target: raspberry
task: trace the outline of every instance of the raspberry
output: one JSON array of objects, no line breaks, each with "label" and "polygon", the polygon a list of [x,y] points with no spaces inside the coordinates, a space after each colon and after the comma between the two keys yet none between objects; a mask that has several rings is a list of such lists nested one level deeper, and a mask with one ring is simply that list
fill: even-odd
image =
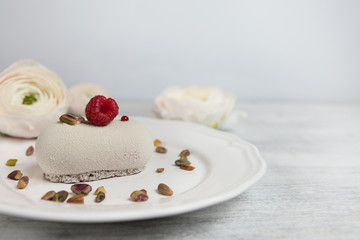
[{"label": "raspberry", "polygon": [[88,121],[94,125],[99,126],[104,126],[108,124],[117,116],[119,107],[118,106],[114,99],[110,98],[107,98],[101,95],[97,95],[90,100],[86,107],[85,111]]}]

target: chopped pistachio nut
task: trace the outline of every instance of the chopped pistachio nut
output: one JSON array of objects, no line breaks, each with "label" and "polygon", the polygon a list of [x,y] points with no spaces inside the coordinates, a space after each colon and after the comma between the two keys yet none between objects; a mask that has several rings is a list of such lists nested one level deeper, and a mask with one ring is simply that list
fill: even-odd
[{"label": "chopped pistachio nut", "polygon": [[164,170],[164,168],[157,168],[156,172],[158,173],[162,173]]},{"label": "chopped pistachio nut", "polygon": [[48,192],[42,196],[41,200],[49,200],[49,201],[53,200],[56,194],[56,192],[54,191],[50,191]]},{"label": "chopped pistachio nut", "polygon": [[105,198],[105,193],[103,192],[99,192],[95,199],[96,204],[97,203],[102,202]]},{"label": "chopped pistachio nut", "polygon": [[68,195],[68,192],[64,190],[57,192],[52,200],[56,202],[63,202],[67,199]]},{"label": "chopped pistachio nut", "polygon": [[23,175],[20,170],[15,170],[9,174],[8,175],[7,177],[10,179],[15,180],[19,180]]},{"label": "chopped pistachio nut", "polygon": [[83,117],[70,113],[66,113],[66,114],[61,115],[59,119],[62,122],[70,125],[74,125],[85,121]]},{"label": "chopped pistachio nut", "polygon": [[162,142],[158,139],[155,139],[154,142],[154,146],[158,147],[162,146]]},{"label": "chopped pistachio nut", "polygon": [[33,146],[29,146],[26,151],[26,156],[31,156],[32,155],[34,151],[34,147]]},{"label": "chopped pistachio nut", "polygon": [[190,155],[190,151],[187,149],[183,150],[180,154],[180,157],[188,157]]},{"label": "chopped pistachio nut", "polygon": [[140,202],[147,201],[149,197],[148,196],[146,190],[142,189],[143,190],[140,190],[132,192],[130,196],[131,200],[135,201],[136,202]]},{"label": "chopped pistachio nut", "polygon": [[92,191],[92,187],[90,185],[86,184],[75,184],[71,186],[71,191],[76,194],[82,194],[86,195]]},{"label": "chopped pistachio nut", "polygon": [[168,151],[167,150],[165,147],[159,146],[161,147],[156,147],[156,150],[154,150],[158,153],[164,154]]},{"label": "chopped pistachio nut", "polygon": [[79,194],[77,195],[72,197],[67,200],[67,203],[80,204],[84,204],[84,194]]},{"label": "chopped pistachio nut", "polygon": [[180,164],[185,164],[189,165],[192,163],[186,159],[180,159],[175,161],[175,165],[180,166],[182,165]]},{"label": "chopped pistachio nut", "polygon": [[185,164],[184,163],[180,165],[180,168],[184,170],[191,171],[195,169],[195,167],[193,166],[189,166],[191,165]]},{"label": "chopped pistachio nut", "polygon": [[105,194],[106,192],[105,188],[103,186],[99,186],[101,187],[98,187],[94,193],[94,195],[98,195],[101,191],[102,192]]},{"label": "chopped pistachio nut", "polygon": [[24,176],[20,178],[18,182],[17,187],[18,189],[22,189],[26,188],[29,182],[29,178],[28,176]]},{"label": "chopped pistachio nut", "polygon": [[173,191],[170,188],[170,187],[165,184],[162,183],[158,185],[158,192],[162,195],[168,196],[172,196],[173,195]]},{"label": "chopped pistachio nut", "polygon": [[9,166],[15,166],[17,161],[17,159],[9,159],[8,161],[7,159],[6,165]]}]

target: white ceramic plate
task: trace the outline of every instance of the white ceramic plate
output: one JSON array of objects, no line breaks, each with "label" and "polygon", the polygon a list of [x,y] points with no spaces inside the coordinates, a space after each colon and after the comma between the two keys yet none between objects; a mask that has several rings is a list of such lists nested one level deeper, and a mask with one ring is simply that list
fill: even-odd
[{"label": "white ceramic plate", "polygon": [[[42,220],[72,222],[99,222],[126,221],[164,217],[192,211],[216,204],[232,198],[238,195],[260,179],[266,170],[266,164],[255,147],[234,135],[194,124],[176,121],[169,121],[140,117],[136,118],[145,124],[151,131],[154,138],[160,139],[168,150],[167,154],[160,154],[155,152],[143,172],[132,176],[107,179],[89,183],[94,190],[99,186],[104,186],[107,191],[106,198],[102,203],[95,203],[93,192],[86,196],[84,205],[51,202],[39,199],[49,190],[59,191],[64,190],[70,191],[71,184],[51,183],[43,178],[42,173],[36,162],[35,156],[25,156],[25,152],[28,146],[35,144],[35,140],[28,140],[5,137],[0,137],[0,148],[2,163],[0,169],[0,189],[2,197],[0,199],[0,212],[11,215]],[[196,168],[192,171],[185,171],[174,165],[174,161],[178,159],[179,153],[185,149],[189,149],[191,153],[189,159]],[[16,169],[21,170],[30,180],[28,187],[22,190],[16,189],[17,181],[8,179],[7,174]],[[132,202],[129,198],[131,191],[146,189],[150,199],[145,202]],[[174,192],[173,196],[169,197],[158,194],[156,190],[159,183],[164,183],[171,187]],[[14,167],[4,166],[8,158],[17,158],[19,163]],[[166,168],[163,173],[156,173],[156,169],[162,167]]]}]

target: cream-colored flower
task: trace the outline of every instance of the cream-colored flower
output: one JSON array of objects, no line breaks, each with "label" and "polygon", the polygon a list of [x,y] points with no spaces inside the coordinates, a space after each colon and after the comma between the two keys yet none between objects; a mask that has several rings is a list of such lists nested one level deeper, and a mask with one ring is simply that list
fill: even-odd
[{"label": "cream-colored flower", "polygon": [[108,98],[113,96],[111,96],[111,95],[106,89],[99,85],[91,83],[80,83],[70,88],[70,92],[72,99],[72,100],[69,111],[72,113],[83,116],[85,115],[85,110],[86,106],[92,97],[96,96],[97,95],[102,95]]},{"label": "cream-colored flower", "polygon": [[234,112],[233,109],[236,99],[232,94],[223,91],[217,87],[209,86],[194,86],[185,88],[177,87],[168,88],[160,95],[155,100],[155,107],[154,112],[160,117],[166,119],[178,119],[191,122],[198,123],[215,128],[219,128],[223,129],[230,128],[237,124],[240,118],[246,115],[244,112]]},{"label": "cream-colored flower", "polygon": [[13,136],[28,138],[37,137],[40,133],[42,129],[46,127],[48,123],[53,122],[58,120],[59,116],[66,112],[70,103],[70,96],[65,86],[57,74],[40,64],[30,59],[24,59],[16,62],[0,73],[0,132]]}]

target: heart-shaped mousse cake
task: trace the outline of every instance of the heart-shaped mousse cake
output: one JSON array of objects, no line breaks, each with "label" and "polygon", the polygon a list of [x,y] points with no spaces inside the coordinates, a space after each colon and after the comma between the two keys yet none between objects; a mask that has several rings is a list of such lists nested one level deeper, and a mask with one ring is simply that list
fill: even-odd
[{"label": "heart-shaped mousse cake", "polygon": [[119,176],[124,176],[139,173],[144,169],[153,152],[153,139],[149,131],[141,122],[131,119],[126,119],[126,121],[114,120],[107,125],[101,127],[85,123],[71,125],[61,122],[55,123],[46,128],[39,136],[36,142],[35,152],[38,163],[44,173],[45,178],[53,182],[59,182],[70,183],[75,182],[90,181]]}]

